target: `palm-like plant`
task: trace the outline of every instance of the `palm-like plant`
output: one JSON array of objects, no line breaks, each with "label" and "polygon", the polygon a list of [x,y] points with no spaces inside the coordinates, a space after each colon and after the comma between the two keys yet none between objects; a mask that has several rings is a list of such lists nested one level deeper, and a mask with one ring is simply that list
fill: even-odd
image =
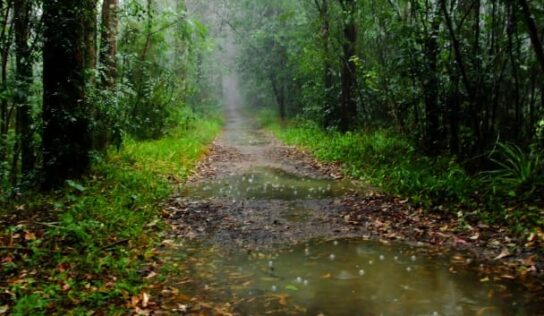
[{"label": "palm-like plant", "polygon": [[505,144],[499,143],[491,155],[491,160],[497,165],[497,169],[485,172],[484,179],[488,182],[492,183],[494,190],[501,189],[506,190],[510,196],[519,196],[528,197],[544,185],[544,168],[541,154],[537,149],[533,148],[527,153],[522,150],[519,146],[512,144]]}]

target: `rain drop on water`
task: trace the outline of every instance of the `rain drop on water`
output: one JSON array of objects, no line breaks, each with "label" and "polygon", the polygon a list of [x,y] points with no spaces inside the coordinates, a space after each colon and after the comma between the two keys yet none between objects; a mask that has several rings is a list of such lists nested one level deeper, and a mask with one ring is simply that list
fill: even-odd
[{"label": "rain drop on water", "polygon": [[364,276],[365,274],[365,272],[362,268],[360,271],[359,269],[359,274],[360,276]]},{"label": "rain drop on water", "polygon": [[335,260],[335,255],[334,254],[330,254],[329,259],[331,260]]}]

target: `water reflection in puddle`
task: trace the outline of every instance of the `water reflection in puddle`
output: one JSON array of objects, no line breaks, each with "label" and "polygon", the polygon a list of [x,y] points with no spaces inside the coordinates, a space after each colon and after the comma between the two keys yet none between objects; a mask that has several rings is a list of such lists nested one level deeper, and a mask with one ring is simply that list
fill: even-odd
[{"label": "water reflection in puddle", "polygon": [[[461,254],[429,254],[430,249],[415,248],[405,244],[388,245],[364,240],[344,239],[331,241],[314,241],[274,252],[229,251],[203,243],[188,243],[167,255],[180,258],[182,278],[193,280],[190,286],[185,282],[180,290],[190,295],[220,303],[228,302],[239,315],[481,315],[534,315],[539,313],[543,300],[523,285],[507,278],[495,277],[479,272],[477,265]],[[306,222],[314,216],[316,210],[328,206],[335,199],[350,194],[368,192],[368,188],[357,187],[351,182],[298,176],[279,169],[260,167],[247,172],[188,186],[184,190],[183,195],[192,199],[214,199],[237,202],[245,199],[246,212],[265,215],[280,214],[288,223],[271,218],[262,223],[284,225]]]},{"label": "water reflection in puddle", "polygon": [[[539,298],[531,296],[522,285],[505,279],[495,278],[479,273],[469,260],[464,261],[463,256],[450,254],[437,257],[424,254],[423,250],[406,245],[383,245],[376,242],[349,239],[332,241],[314,241],[275,253],[224,253],[220,250],[203,247],[195,247],[195,253],[190,253],[192,274],[202,277],[206,295],[220,301],[233,303],[236,311],[243,315],[261,315],[265,314],[280,315],[394,315],[535,315],[539,310]],[[195,288],[195,295],[200,295],[200,289]],[[199,265],[197,261],[207,263]]]},{"label": "water reflection in puddle", "polygon": [[326,179],[317,179],[309,177],[303,177],[288,173],[280,169],[262,167],[246,173],[228,176],[221,179],[206,182],[202,184],[192,185],[185,188],[183,195],[198,199],[201,198],[222,198],[245,199],[274,199],[289,200],[312,199],[323,199],[337,197],[341,197],[349,193],[359,192],[363,192],[363,188],[358,187],[348,180],[342,181]]}]

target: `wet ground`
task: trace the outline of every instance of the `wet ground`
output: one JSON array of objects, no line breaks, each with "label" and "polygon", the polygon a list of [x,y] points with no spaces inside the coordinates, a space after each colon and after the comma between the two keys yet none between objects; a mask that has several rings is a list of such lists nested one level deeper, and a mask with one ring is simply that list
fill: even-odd
[{"label": "wet ground", "polygon": [[346,179],[341,179],[337,170],[331,168],[325,173],[323,167],[293,148],[285,146],[261,129],[239,108],[232,108],[227,113],[227,125],[224,132],[214,144],[207,161],[200,165],[199,171],[180,192],[179,197],[173,199],[168,206],[169,220],[173,224],[175,237],[212,241],[226,248],[260,249],[299,243],[310,238],[332,238],[361,236],[360,230],[347,226],[343,218],[333,215],[340,214],[344,205],[340,202],[343,197],[369,194],[372,190],[361,183]]},{"label": "wet ground", "polygon": [[[381,195],[362,183],[342,178],[337,166],[322,165],[297,149],[285,146],[259,128],[249,116],[235,106],[227,110],[227,123],[224,133],[217,139],[198,172],[165,208],[165,215],[172,228],[163,253],[164,261],[169,263],[175,276],[168,280],[162,292],[165,314],[244,315],[538,315],[544,311],[541,282],[534,276],[537,265],[535,257],[516,255],[525,263],[510,266],[496,262],[513,255],[506,252],[501,239],[496,247],[490,244],[497,235],[504,239],[506,232],[483,226],[453,234],[454,220],[426,213],[399,199]],[[522,279],[517,273],[521,267],[525,268]]]},{"label": "wet ground", "polygon": [[192,311],[197,314],[214,315],[218,314],[255,315],[540,315],[542,305],[538,298],[523,285],[512,279],[497,277],[479,271],[478,263],[460,253],[436,253],[402,243],[384,244],[380,242],[349,238],[345,239],[326,240],[313,239],[303,243],[270,251],[238,251],[226,250],[217,244],[188,242],[178,246],[178,251],[172,252],[170,260],[184,263],[175,268],[183,271],[180,283],[171,283],[172,288],[183,290],[182,304],[172,302],[171,311]]}]

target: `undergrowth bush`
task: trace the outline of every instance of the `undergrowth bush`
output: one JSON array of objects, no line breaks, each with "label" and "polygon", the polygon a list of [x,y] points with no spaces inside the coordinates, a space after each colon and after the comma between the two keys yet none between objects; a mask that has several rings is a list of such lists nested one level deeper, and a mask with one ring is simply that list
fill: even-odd
[{"label": "undergrowth bush", "polygon": [[86,314],[94,312],[105,314],[126,314],[122,306],[133,295],[138,294],[144,282],[140,271],[142,262],[150,259],[153,255],[153,246],[162,227],[158,203],[172,193],[171,182],[185,178],[203,152],[205,147],[219,131],[220,125],[217,120],[209,120],[195,117],[192,125],[175,128],[163,139],[143,142],[128,140],[120,152],[114,150],[104,159],[96,163],[91,176],[80,182],[68,181],[65,188],[55,193],[30,195],[4,206],[0,219],[10,224],[0,230],[0,244],[9,246],[11,242],[26,247],[8,252],[0,249],[0,258],[8,258],[0,266],[2,276],[0,306],[7,303],[14,315],[42,315],[54,313],[61,310],[72,310],[76,314]]},{"label": "undergrowth bush", "polygon": [[393,194],[409,197],[413,203],[422,205],[429,209],[449,210],[456,214],[476,214],[476,220],[505,223],[515,230],[520,231],[544,226],[542,215],[542,199],[544,180],[542,157],[536,148],[527,154],[514,145],[500,145],[498,151],[492,155],[497,166],[496,170],[487,172],[483,175],[470,176],[452,157],[444,156],[433,158],[418,152],[408,139],[388,130],[363,131],[356,133],[342,133],[323,129],[314,123],[306,121],[296,121],[280,125],[277,120],[266,119],[263,124],[273,131],[280,139],[288,144],[299,146],[309,151],[317,158],[326,162],[342,162],[344,172],[353,177],[364,180]]},{"label": "undergrowth bush", "polygon": [[524,199],[531,198],[533,194],[544,186],[544,162],[540,152],[533,146],[528,153],[524,152],[521,148],[513,144],[498,144],[497,149],[492,152],[491,159],[496,165],[495,170],[483,172],[484,179],[491,184],[493,192],[502,191],[513,198],[519,197]]},{"label": "undergrowth bush", "polygon": [[433,159],[425,157],[418,153],[408,140],[402,138],[387,130],[381,130],[365,133],[342,133],[324,130],[310,122],[303,122],[282,129],[279,125],[270,125],[274,132],[284,141],[290,144],[300,145],[309,150],[319,159],[329,162],[341,162],[346,172],[351,176],[368,181],[375,185],[386,188],[389,192],[411,196],[414,201],[428,205],[457,200],[467,195],[472,188],[471,181],[467,174],[449,158]]}]

